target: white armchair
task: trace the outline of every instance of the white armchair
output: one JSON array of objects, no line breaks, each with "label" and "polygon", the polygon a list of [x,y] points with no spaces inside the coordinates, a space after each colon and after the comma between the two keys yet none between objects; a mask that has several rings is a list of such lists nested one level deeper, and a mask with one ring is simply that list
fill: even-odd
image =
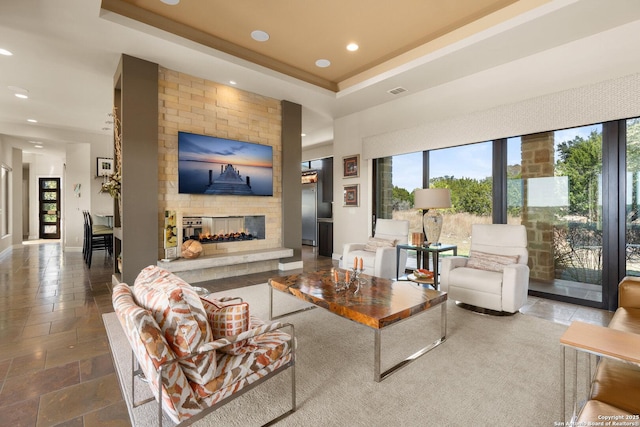
[{"label": "white armchair", "polygon": [[447,292],[450,299],[473,306],[505,313],[515,313],[526,303],[528,291],[529,272],[526,228],[521,225],[487,224],[473,224],[472,229],[470,258],[456,256],[445,258],[441,261],[440,278],[440,290]]},{"label": "white armchair", "polygon": [[400,258],[396,268],[396,244],[405,244],[408,242],[409,226],[409,221],[403,220],[379,219],[376,222],[375,236],[366,243],[348,243],[344,245],[341,263],[341,267],[347,269],[352,268],[354,258],[362,258],[363,262],[364,274],[391,279],[396,278],[398,271],[401,276],[404,272],[407,260],[407,250],[400,250]]}]

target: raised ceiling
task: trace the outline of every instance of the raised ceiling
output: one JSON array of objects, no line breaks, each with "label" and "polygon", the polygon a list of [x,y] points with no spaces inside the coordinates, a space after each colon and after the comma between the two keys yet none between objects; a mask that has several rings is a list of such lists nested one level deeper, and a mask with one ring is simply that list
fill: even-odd
[{"label": "raised ceiling", "polygon": [[[424,41],[424,34],[436,35],[434,27],[420,35],[409,33],[407,19],[416,17],[425,22],[435,14],[401,13],[412,4],[442,4],[463,12],[449,32],[406,51],[408,44],[390,48],[391,59],[366,59],[332,75],[316,74],[334,72],[342,63],[340,55],[359,60],[380,44],[345,32],[324,52],[314,50],[340,31],[330,26],[340,21],[356,0],[224,0],[182,0],[178,7],[165,5],[159,0],[24,0],[0,2],[0,47],[13,52],[14,56],[0,56],[0,140],[44,157],[63,157],[70,144],[111,145],[113,131],[108,123],[113,101],[113,74],[123,53],[198,77],[225,84],[235,81],[237,88],[276,99],[284,99],[302,105],[302,148],[334,144],[333,131],[338,119],[357,113],[367,134],[374,135],[465,114],[640,72],[640,52],[636,41],[640,28],[640,0],[517,0],[462,26],[469,15],[465,0],[418,1],[360,0],[362,7],[343,28],[369,28],[384,41],[398,35]],[[280,69],[283,59],[262,66],[269,53],[250,49],[175,23],[174,11],[167,14],[168,18],[142,8],[146,4],[170,12],[185,7],[217,5],[215,18],[229,24],[255,48],[261,49],[284,42],[300,42],[300,48],[284,48],[294,63]],[[307,64],[308,72],[300,61],[309,52],[307,63],[323,57],[333,62],[326,70]],[[247,33],[256,29],[270,32],[270,41],[262,44],[252,41]],[[169,22],[190,34],[191,39],[160,28]],[[29,99],[17,99],[10,87],[20,87],[29,91]],[[355,54],[346,52],[345,45],[353,38],[361,47]],[[368,22],[372,10],[378,11],[381,25]],[[400,86],[407,91],[394,95],[389,91]],[[485,2],[481,12],[500,2]],[[307,78],[297,77],[294,71],[307,73]],[[215,19],[196,12],[200,19]],[[306,7],[294,11],[298,2]],[[211,47],[214,40],[220,44],[220,48]],[[241,10],[248,4],[252,13]],[[44,148],[34,149],[36,141]]]},{"label": "raised ceiling", "polygon": [[[345,89],[369,77],[373,68],[379,73],[399,65],[398,59],[411,51],[515,3],[517,0],[395,0],[391,1],[347,0],[300,1],[284,0],[244,0],[240,1],[218,0],[184,0],[175,5],[168,5],[159,0],[102,0],[102,8],[240,58],[335,92]],[[256,30],[265,31],[271,37],[265,42],[255,41],[250,34]],[[315,65],[319,59],[330,60],[331,66],[321,68]],[[355,42],[360,48],[354,52],[348,51],[345,46]],[[546,2],[529,2],[529,7]],[[503,20],[511,17],[505,14]]]}]

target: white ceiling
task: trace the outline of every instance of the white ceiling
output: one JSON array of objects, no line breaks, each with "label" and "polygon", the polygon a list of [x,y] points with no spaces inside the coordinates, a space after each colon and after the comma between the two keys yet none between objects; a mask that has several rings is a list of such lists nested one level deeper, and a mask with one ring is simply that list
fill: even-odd
[{"label": "white ceiling", "polygon": [[[640,72],[640,49],[636,41],[640,32],[640,0],[555,0],[490,28],[450,42],[443,39],[432,42],[423,55],[336,93],[217,51],[112,13],[101,13],[99,0],[0,0],[0,47],[12,51],[14,56],[0,56],[0,132],[27,151],[46,154],[61,153],[67,143],[110,143],[112,131],[103,129],[112,105],[113,74],[122,53],[155,62],[163,66],[222,83],[235,79],[239,88],[275,98],[295,102],[303,105],[303,148],[333,140],[332,122],[336,118],[368,109],[370,135],[387,128],[380,123],[392,123],[397,128],[414,126],[422,121],[443,119],[445,114],[461,114],[621,76]],[[18,86],[29,90],[29,100],[15,98],[7,86]],[[401,95],[391,95],[386,91],[399,86],[409,90]],[[45,147],[38,152],[29,141],[41,141]],[[37,118],[38,124],[27,123],[28,118]]]}]

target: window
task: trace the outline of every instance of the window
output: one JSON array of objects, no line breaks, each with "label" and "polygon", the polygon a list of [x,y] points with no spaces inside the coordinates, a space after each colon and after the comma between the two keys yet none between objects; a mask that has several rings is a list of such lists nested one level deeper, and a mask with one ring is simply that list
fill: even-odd
[{"label": "window", "polygon": [[450,188],[452,207],[443,213],[444,217],[442,232],[440,238],[442,243],[458,245],[458,255],[468,255],[470,247],[471,225],[477,223],[492,223],[492,146],[491,142],[480,143],[429,151],[429,188]]},{"label": "window", "polygon": [[626,249],[626,275],[640,276],[640,118],[634,118],[626,121],[626,219],[625,223]]},{"label": "window", "polygon": [[530,277],[530,288],[545,293],[558,294],[602,302],[603,225],[602,220],[602,124],[535,134],[508,139],[507,152],[507,210],[510,222],[526,225],[528,233]]}]

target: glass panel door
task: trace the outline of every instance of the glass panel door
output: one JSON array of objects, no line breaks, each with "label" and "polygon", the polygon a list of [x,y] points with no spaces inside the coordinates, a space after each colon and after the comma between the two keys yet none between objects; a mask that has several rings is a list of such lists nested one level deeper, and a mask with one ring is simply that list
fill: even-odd
[{"label": "glass panel door", "polygon": [[60,239],[60,178],[39,178],[39,237],[42,239]]},{"label": "glass panel door", "polygon": [[626,219],[626,227],[625,231],[626,239],[626,275],[635,276],[640,276],[640,118],[627,120],[626,125]]},{"label": "glass panel door", "polygon": [[530,290],[538,293],[560,295],[575,299],[602,302],[603,234],[602,211],[602,124],[529,135],[508,140],[508,182],[507,209],[510,223],[521,223],[527,227],[529,242]]}]

